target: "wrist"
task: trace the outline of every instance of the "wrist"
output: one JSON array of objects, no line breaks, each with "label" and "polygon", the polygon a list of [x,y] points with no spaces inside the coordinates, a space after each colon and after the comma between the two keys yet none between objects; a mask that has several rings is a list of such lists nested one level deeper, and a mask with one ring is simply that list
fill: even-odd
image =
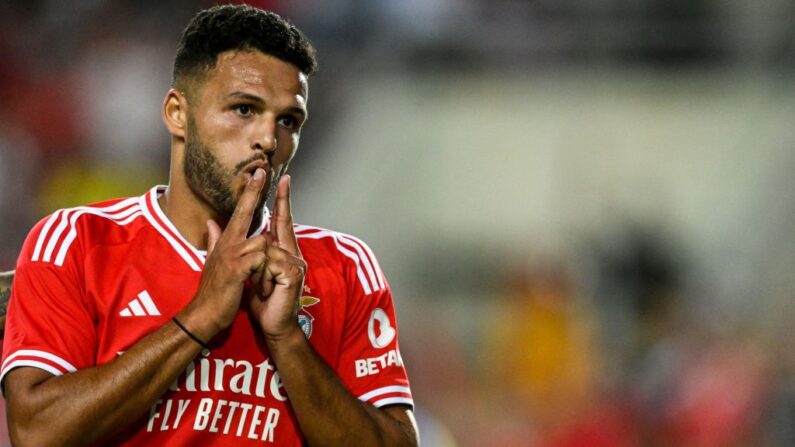
[{"label": "wrist", "polygon": [[200,346],[205,350],[209,349],[206,342],[200,339],[189,330],[178,320],[176,316],[172,317],[172,321],[187,335],[192,339]]},{"label": "wrist", "polygon": [[276,334],[265,334],[265,338],[269,351],[275,354],[280,351],[290,350],[295,347],[308,342],[305,335],[296,321],[285,330]]},{"label": "wrist", "polygon": [[204,312],[203,310],[192,305],[189,305],[184,309],[173,317],[179,322],[182,331],[187,332],[203,342],[202,344],[208,344],[215,335],[223,329],[214,319],[212,313]]}]

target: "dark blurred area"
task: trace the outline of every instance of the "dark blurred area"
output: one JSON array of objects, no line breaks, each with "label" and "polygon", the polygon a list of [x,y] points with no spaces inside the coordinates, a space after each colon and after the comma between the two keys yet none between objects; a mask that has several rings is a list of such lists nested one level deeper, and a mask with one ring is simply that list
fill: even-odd
[{"label": "dark blurred area", "polygon": [[[702,0],[405,0],[265,0],[247,2],[288,16],[317,45],[321,70],[311,81],[310,118],[294,166],[298,220],[360,235],[374,247],[396,293],[404,361],[409,369],[425,446],[536,446],[795,446],[795,345],[792,332],[795,259],[795,125],[795,3],[779,0],[754,2]],[[169,86],[172,59],[183,26],[207,1],[11,0],[0,5],[0,270],[12,269],[27,230],[54,209],[145,192],[153,183],[167,183],[169,139],[160,119],[160,104]]]}]

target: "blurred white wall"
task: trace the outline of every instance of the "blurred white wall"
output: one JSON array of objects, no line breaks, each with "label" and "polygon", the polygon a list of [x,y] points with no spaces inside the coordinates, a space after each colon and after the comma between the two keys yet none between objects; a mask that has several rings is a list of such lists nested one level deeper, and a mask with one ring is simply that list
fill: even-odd
[{"label": "blurred white wall", "polygon": [[693,72],[674,75],[640,71],[587,72],[579,71],[531,75],[407,76],[357,80],[351,105],[314,159],[299,159],[304,177],[296,180],[299,220],[357,234],[372,243],[396,286],[410,288],[412,259],[429,238],[440,237],[515,252],[545,242],[559,247],[579,236],[607,231],[626,219],[664,228],[692,249],[698,264],[728,286],[737,272],[751,272],[755,262],[783,253],[782,239],[792,246],[787,228],[791,220],[793,177],[789,173],[795,165],[795,131],[790,122],[795,110],[795,90],[788,81],[756,73]]}]

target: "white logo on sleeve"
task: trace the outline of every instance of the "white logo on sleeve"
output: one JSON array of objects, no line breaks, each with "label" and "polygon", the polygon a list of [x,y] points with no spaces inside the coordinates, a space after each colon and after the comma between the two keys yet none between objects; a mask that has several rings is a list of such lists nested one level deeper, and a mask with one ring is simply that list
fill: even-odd
[{"label": "white logo on sleeve", "polygon": [[146,289],[138,294],[137,298],[133,299],[123,310],[119,312],[119,315],[123,317],[138,316],[157,316],[161,315],[158,309],[151,298]]},{"label": "white logo on sleeve", "polygon": [[375,348],[383,348],[387,346],[392,342],[396,335],[396,330],[392,327],[388,316],[385,311],[380,308],[376,308],[372,314],[368,324],[368,333],[370,341]]}]

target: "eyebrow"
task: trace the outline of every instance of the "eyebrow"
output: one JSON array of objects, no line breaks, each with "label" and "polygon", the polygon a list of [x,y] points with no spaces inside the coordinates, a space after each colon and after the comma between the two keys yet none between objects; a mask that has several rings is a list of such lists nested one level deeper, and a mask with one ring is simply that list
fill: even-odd
[{"label": "eyebrow", "polygon": [[[226,96],[230,97],[247,100],[261,104],[265,104],[266,102],[264,99],[256,95],[239,91],[234,91]],[[290,113],[296,113],[302,116],[305,120],[308,114],[304,108],[294,106],[290,107],[285,110]]]}]

